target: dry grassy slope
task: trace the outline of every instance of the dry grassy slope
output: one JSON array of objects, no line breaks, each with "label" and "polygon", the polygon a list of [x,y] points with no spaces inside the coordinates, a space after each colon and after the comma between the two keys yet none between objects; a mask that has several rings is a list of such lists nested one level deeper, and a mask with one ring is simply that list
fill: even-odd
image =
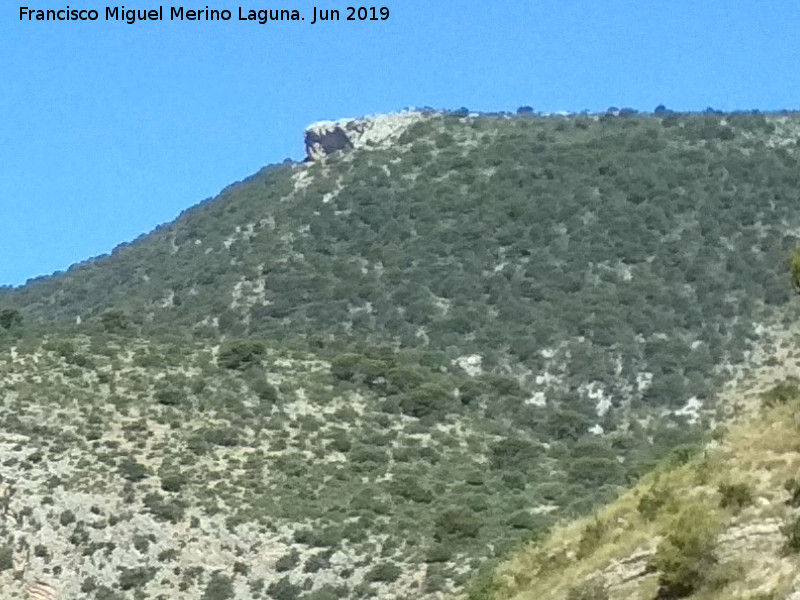
[{"label": "dry grassy slope", "polygon": [[[556,529],[546,540],[524,547],[493,571],[490,582],[481,592],[475,587],[472,598],[528,600],[602,600],[603,593],[581,595],[578,590],[592,581],[604,583],[609,600],[650,600],[657,597],[659,575],[654,566],[655,551],[682,511],[695,505],[707,508],[719,525],[714,551],[718,561],[713,582],[687,597],[705,600],[744,598],[764,600],[797,600],[800,596],[800,556],[787,549],[786,526],[796,521],[800,512],[790,504],[786,481],[800,477],[800,396],[785,404],[765,408],[762,395],[777,384],[800,376],[800,353],[796,332],[784,332],[772,355],[762,366],[743,372],[722,391],[721,420],[711,445],[700,455],[679,466],[664,465],[612,503],[589,517]],[[752,502],[740,510],[721,507],[720,485],[745,483],[752,495]],[[654,492],[669,500],[653,520],[644,519],[638,507],[642,498]]]}]

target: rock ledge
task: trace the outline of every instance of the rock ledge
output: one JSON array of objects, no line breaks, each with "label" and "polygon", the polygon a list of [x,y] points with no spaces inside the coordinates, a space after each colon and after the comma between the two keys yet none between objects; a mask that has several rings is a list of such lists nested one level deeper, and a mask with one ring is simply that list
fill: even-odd
[{"label": "rock ledge", "polygon": [[371,116],[355,119],[343,119],[335,121],[321,121],[313,124],[306,128],[305,135],[305,145],[308,161],[315,161],[338,151],[356,149],[366,146],[379,146],[393,142],[411,125],[426,118],[427,114],[419,111],[403,111],[403,112]]}]

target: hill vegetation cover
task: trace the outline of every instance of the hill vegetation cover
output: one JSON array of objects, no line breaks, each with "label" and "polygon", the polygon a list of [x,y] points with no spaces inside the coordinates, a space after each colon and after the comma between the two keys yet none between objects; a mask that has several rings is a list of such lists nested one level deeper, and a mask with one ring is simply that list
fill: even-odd
[{"label": "hill vegetation cover", "polygon": [[[792,319],[791,251],[800,235],[797,121],[794,115],[632,113],[615,111],[604,115],[524,116],[426,113],[410,121],[390,143],[372,142],[309,162],[268,167],[140,239],[63,272],[0,291],[0,412],[8,455],[0,474],[16,488],[3,534],[10,556],[29,553],[27,575],[94,598],[335,598],[437,596],[462,589],[482,563],[616,497],[672,451],[685,458],[704,441],[716,391],[725,379],[773,352],[772,341]],[[677,591],[686,572],[676,556],[704,541],[674,537],[659,560],[681,576],[663,585]]]}]

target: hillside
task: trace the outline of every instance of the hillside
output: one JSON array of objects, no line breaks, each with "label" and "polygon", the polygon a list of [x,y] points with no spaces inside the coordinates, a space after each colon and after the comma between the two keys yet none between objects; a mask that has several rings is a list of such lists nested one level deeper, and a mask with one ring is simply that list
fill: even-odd
[{"label": "hillside", "polygon": [[710,371],[726,361],[739,362],[756,333],[754,324],[767,320],[789,297],[784,264],[800,230],[795,208],[798,199],[797,122],[793,116],[725,115],[490,117],[421,114],[383,143],[370,140],[359,148],[308,163],[270,167],[181,215],[175,222],[99,258],[1,295],[1,303],[20,308],[29,322],[88,323],[108,309],[123,310],[148,334],[168,325],[196,337],[256,335],[305,343],[305,347],[363,342],[443,351],[451,358],[476,355],[486,370],[513,370],[541,393],[551,391],[535,379],[543,374],[573,390],[594,383],[593,393],[636,403],[639,380],[648,373],[647,402],[676,405],[708,394]]},{"label": "hillside", "polygon": [[[798,312],[792,300],[789,255],[800,239],[798,145],[800,121],[794,114],[637,114],[615,110],[604,115],[524,116],[420,112],[314,124],[306,134],[308,161],[268,167],[138,239],[61,273],[0,291],[0,441],[5,448],[0,477],[14,489],[0,534],[0,597],[40,578],[70,597],[223,599],[442,598],[464,589],[478,568],[619,496],[673,452],[687,462],[731,405],[717,391],[755,366],[782,362]],[[512,561],[485,589],[499,598],[530,593]],[[28,556],[26,571],[14,580],[14,558]]]},{"label": "hillside", "polygon": [[[219,346],[95,333],[91,336],[57,335],[21,337],[0,353],[2,441],[6,457],[0,465],[1,480],[16,490],[0,535],[0,581],[18,591],[10,569],[12,557],[30,555],[29,571],[70,593],[95,592],[95,598],[153,597],[198,598],[221,576],[232,586],[230,597],[324,598],[425,596],[460,589],[482,561],[542,532],[564,515],[576,515],[613,496],[625,481],[639,475],[677,442],[700,439],[700,428],[677,429],[671,420],[600,438],[581,430],[588,424],[579,414],[554,407],[539,409],[540,425],[513,426],[509,420],[525,397],[514,379],[498,375],[470,376],[433,353],[397,353],[387,349],[322,358],[278,345],[246,341],[224,342]],[[364,381],[361,368],[375,378]]]}]

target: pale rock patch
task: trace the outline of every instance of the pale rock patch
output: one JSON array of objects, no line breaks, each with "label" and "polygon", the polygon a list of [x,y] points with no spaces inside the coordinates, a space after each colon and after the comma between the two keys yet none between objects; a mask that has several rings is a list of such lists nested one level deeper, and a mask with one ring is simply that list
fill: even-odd
[{"label": "pale rock patch", "polygon": [[473,377],[483,373],[482,364],[482,356],[478,354],[467,355],[461,356],[455,359],[454,363],[469,375]]}]

